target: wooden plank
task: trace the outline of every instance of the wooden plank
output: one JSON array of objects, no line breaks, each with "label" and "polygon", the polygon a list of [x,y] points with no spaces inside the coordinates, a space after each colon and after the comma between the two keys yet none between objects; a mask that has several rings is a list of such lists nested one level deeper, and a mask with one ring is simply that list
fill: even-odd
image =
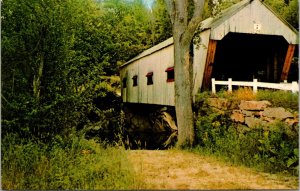
[{"label": "wooden plank", "polygon": [[209,43],[208,48],[207,57],[205,65],[205,69],[203,79],[203,89],[209,89],[211,81],[211,77],[212,73],[213,65],[215,57],[216,49],[217,45],[217,41],[215,40],[210,40]]},{"label": "wooden plank", "polygon": [[294,53],[295,49],[295,45],[291,44],[290,44],[288,48],[284,64],[283,69],[281,75],[281,81],[287,80],[288,75],[290,68],[290,67]]}]

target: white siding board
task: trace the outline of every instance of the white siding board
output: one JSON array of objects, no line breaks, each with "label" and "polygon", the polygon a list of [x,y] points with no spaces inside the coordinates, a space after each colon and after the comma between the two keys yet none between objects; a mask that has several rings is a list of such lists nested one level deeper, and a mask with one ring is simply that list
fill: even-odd
[{"label": "white siding board", "polygon": [[[266,7],[259,1],[257,0],[249,4],[238,12],[220,24],[216,26],[212,26],[211,39],[220,40],[230,32],[243,33],[255,34],[276,35],[282,36],[286,39],[288,43],[293,44],[298,44],[298,34],[292,30]],[[254,24],[257,24],[261,26],[260,31],[254,31]]]},{"label": "white siding board", "polygon": [[[167,82],[167,73],[164,71],[169,67],[174,66],[173,50],[174,46],[173,45],[164,48],[159,51],[153,52],[152,54],[148,55],[136,60],[122,68],[120,74],[122,80],[127,74],[127,88],[122,88],[122,98],[124,102],[137,103],[153,104],[166,105],[174,106],[174,82]],[[147,85],[147,79],[146,74],[149,72],[153,72],[153,85]],[[138,86],[133,87],[133,82],[132,78],[134,75],[138,75]]]}]

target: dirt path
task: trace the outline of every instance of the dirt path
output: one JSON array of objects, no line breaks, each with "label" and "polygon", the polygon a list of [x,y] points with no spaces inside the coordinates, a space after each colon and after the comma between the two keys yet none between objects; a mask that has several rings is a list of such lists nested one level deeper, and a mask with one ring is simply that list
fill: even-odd
[{"label": "dirt path", "polygon": [[213,158],[192,153],[187,151],[173,150],[132,150],[128,152],[129,160],[131,161],[138,176],[145,183],[141,187],[141,189],[298,189],[298,179],[295,177],[285,177],[264,173],[260,173],[248,168],[231,166]]}]

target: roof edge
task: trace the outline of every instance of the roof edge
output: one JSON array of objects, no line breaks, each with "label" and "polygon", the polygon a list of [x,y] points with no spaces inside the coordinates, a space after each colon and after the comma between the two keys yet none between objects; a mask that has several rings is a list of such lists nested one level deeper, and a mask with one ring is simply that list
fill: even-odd
[{"label": "roof edge", "polygon": [[170,38],[152,47],[148,49],[147,49],[132,59],[120,66],[120,68],[121,68],[139,59],[147,56],[152,54],[152,53],[156,52],[173,44],[173,37],[170,37]]}]

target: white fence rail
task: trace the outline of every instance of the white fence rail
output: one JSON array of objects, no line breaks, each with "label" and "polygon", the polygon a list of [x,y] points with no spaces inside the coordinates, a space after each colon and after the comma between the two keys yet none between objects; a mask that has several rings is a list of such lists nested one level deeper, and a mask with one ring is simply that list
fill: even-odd
[{"label": "white fence rail", "polygon": [[228,81],[218,81],[214,79],[216,78],[212,78],[212,93],[215,94],[216,92],[216,85],[227,85],[228,87],[228,91],[231,92],[232,92],[232,86],[245,86],[252,87],[254,92],[255,93],[256,93],[258,88],[266,88],[284,90],[288,90],[294,92],[292,93],[299,92],[299,86],[297,82],[287,83],[285,80],[285,83],[272,83],[262,82],[258,82],[257,79],[253,79],[253,82],[241,81],[232,81],[232,78],[228,78]]}]

